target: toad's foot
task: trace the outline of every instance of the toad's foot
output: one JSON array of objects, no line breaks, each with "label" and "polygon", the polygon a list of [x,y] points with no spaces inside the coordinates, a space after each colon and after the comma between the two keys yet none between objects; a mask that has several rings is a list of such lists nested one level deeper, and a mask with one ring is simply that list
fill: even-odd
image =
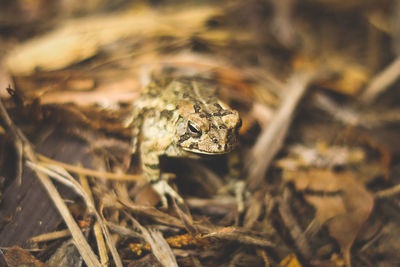
[{"label": "toad's foot", "polygon": [[153,189],[157,192],[160,197],[161,201],[162,207],[167,208],[168,206],[168,202],[166,196],[167,195],[174,199],[178,202],[182,204],[184,202],[182,197],[170,186],[166,180],[162,179],[161,179],[152,184]]},{"label": "toad's foot", "polygon": [[218,190],[218,194],[225,195],[230,193],[234,195],[235,196],[235,200],[237,204],[237,210],[240,214],[244,211],[245,207],[244,201],[246,192],[246,186],[244,181],[235,179],[231,181],[226,185]]}]

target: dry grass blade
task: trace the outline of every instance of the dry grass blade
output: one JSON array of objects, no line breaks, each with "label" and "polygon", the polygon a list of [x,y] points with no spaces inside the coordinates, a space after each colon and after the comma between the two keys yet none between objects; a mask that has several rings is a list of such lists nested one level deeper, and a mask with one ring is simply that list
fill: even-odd
[{"label": "dry grass blade", "polygon": [[184,223],[178,219],[153,207],[147,206],[142,206],[131,203],[130,202],[129,200],[120,200],[121,204],[125,206],[134,213],[144,215],[159,223],[173,226],[181,228],[182,228],[186,227]]},{"label": "dry grass blade", "polygon": [[396,81],[400,76],[400,57],[396,58],[391,64],[373,78],[370,83],[365,90],[360,99],[366,104],[368,104],[374,101],[376,97],[389,87],[392,83]]},{"label": "dry grass blade", "polygon": [[315,96],[315,102],[318,107],[328,113],[334,118],[339,121],[347,125],[353,126],[358,125],[362,123],[358,114],[352,110],[346,107],[342,106],[335,102],[330,98],[326,95],[321,93],[317,93]]},{"label": "dry grass blade", "polygon": [[[102,234],[102,230],[99,222],[97,220],[94,224],[93,229],[96,240],[101,263],[103,266],[107,266],[109,262],[108,254],[107,252],[107,248]],[[92,194],[87,178],[83,175],[79,175],[79,179],[82,186],[82,188],[88,197],[89,197],[90,201],[94,203],[93,195]]]},{"label": "dry grass blade", "polygon": [[117,233],[123,236],[137,238],[141,238],[141,235],[135,231],[131,229],[127,228],[123,226],[117,225],[119,224],[113,223],[108,221],[107,224],[108,226],[112,231]]},{"label": "dry grass blade", "polygon": [[263,257],[264,265],[265,267],[269,267],[270,265],[269,260],[267,254],[264,250],[258,249],[257,252],[257,254],[261,255],[262,259]]},{"label": "dry grass blade", "polygon": [[[63,218],[67,226],[70,231],[76,245],[81,255],[85,262],[89,266],[101,266],[101,265],[85,238],[79,227],[76,223],[74,219],[56,188],[47,175],[39,171],[35,171],[38,178],[48,193],[54,204]],[[23,144],[24,157],[29,160],[28,164],[37,162],[35,154],[30,144],[26,138],[23,134],[13,123],[9,117],[5,108],[1,100],[0,101],[0,115],[8,127],[11,133],[13,133],[17,141]]]},{"label": "dry grass blade", "polygon": [[274,247],[275,245],[271,242],[267,240],[264,238],[256,236],[250,234],[249,231],[242,231],[241,229],[233,227],[226,227],[219,229],[203,236],[203,238],[216,237],[223,240],[226,240],[238,242],[243,244],[252,245],[263,247]]},{"label": "dry grass blade", "polygon": [[85,175],[97,178],[106,179],[125,181],[136,181],[142,179],[142,176],[138,175],[120,174],[111,173],[107,172],[102,172],[85,168],[64,163],[59,161],[53,160],[42,155],[38,154],[38,158],[42,161],[50,164],[64,168],[64,169],[81,175]]},{"label": "dry grass blade", "polygon": [[75,221],[53,183],[51,181],[47,175],[39,171],[35,170],[32,166],[32,162],[28,162],[28,166],[32,168],[36,173],[36,174],[48,193],[50,197],[60,213],[70,231],[76,245],[81,255],[85,262],[89,266],[101,266],[101,265],[96,256],[87,242],[81,230]]},{"label": "dry grass blade", "polygon": [[398,194],[400,194],[400,185],[396,185],[392,187],[384,190],[379,191],[374,194],[375,196],[375,198],[387,198],[392,197]]},{"label": "dry grass blade", "polygon": [[88,207],[89,211],[95,214],[96,218],[100,225],[106,240],[108,246],[114,259],[115,263],[117,267],[123,267],[122,262],[117,251],[113,242],[110,234],[106,225],[105,221],[96,210],[94,204],[89,197],[85,192],[80,184],[64,169],[58,166],[46,164],[45,165],[35,164],[32,162],[28,162],[29,166],[36,171],[45,173],[51,177],[64,184],[68,186],[72,189],[83,198],[87,207]]},{"label": "dry grass blade", "polygon": [[178,266],[174,255],[170,247],[165,239],[159,231],[152,229],[147,229],[144,227],[132,217],[128,215],[135,227],[139,228],[142,233],[143,237],[150,246],[154,255],[163,266],[172,267]]},{"label": "dry grass blade", "polygon": [[28,240],[31,242],[36,243],[40,242],[44,242],[61,238],[71,235],[68,229],[63,230],[57,231],[55,232],[47,233],[36,236],[33,237]]},{"label": "dry grass blade", "polygon": [[270,165],[272,160],[283,144],[284,140],[296,107],[302,97],[305,93],[308,85],[314,76],[314,72],[309,71],[307,72],[297,72],[292,75],[287,84],[285,93],[287,97],[284,97],[281,105],[273,119],[267,128],[262,132],[251,152],[247,162],[248,178],[249,189],[254,190],[259,186],[263,179],[267,170]]}]

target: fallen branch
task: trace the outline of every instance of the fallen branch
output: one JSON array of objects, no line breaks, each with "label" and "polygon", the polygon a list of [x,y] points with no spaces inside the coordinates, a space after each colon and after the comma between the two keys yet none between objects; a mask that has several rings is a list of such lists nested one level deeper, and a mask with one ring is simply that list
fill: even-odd
[{"label": "fallen branch", "polygon": [[294,112],[299,102],[305,93],[308,85],[314,76],[314,72],[308,71],[309,72],[294,73],[287,83],[286,88],[285,97],[282,97],[282,102],[273,119],[270,123],[267,128],[264,129],[250,153],[246,164],[248,172],[248,184],[250,190],[254,190],[259,187],[273,159],[282,146],[293,117]]}]

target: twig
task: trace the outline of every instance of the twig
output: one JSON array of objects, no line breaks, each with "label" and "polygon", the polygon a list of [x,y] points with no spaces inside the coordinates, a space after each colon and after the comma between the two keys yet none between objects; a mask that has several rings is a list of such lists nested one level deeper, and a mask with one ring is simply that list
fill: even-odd
[{"label": "twig", "polygon": [[294,10],[295,6],[295,1],[291,0],[274,0],[269,2],[271,2],[274,9],[274,15],[272,23],[273,33],[281,43],[285,46],[289,48],[293,48],[296,43],[296,30],[294,26],[293,17]]},{"label": "twig", "polygon": [[16,151],[17,163],[16,173],[15,175],[19,185],[23,184],[22,183],[22,178],[23,160],[23,146],[22,142],[17,142],[19,141],[15,142],[14,141],[15,151]]},{"label": "twig", "polygon": [[140,223],[127,213],[126,214],[130,219],[135,227],[141,231],[142,235],[145,240],[150,246],[154,255],[157,259],[163,266],[172,267],[177,267],[178,265],[175,257],[170,247],[165,239],[160,232],[154,229],[148,229],[141,225]]},{"label": "twig", "polygon": [[184,223],[175,217],[174,217],[155,208],[156,207],[138,205],[133,203],[128,199],[119,199],[119,202],[128,209],[134,213],[137,214],[146,216],[159,223],[168,225],[180,228],[185,228],[185,227]]},{"label": "twig", "polygon": [[305,93],[308,85],[314,76],[315,72],[307,71],[309,72],[296,73],[290,78],[286,86],[287,87],[285,97],[281,100],[283,101],[275,116],[268,126],[261,134],[250,153],[246,166],[249,174],[248,177],[248,182],[250,190],[254,190],[259,187],[273,159],[282,146],[292,119],[296,107],[302,97]]},{"label": "twig", "polygon": [[33,243],[46,242],[52,240],[58,239],[69,236],[71,235],[70,231],[67,229],[63,230],[47,233],[36,236],[30,238],[29,241]]},{"label": "twig", "polygon": [[67,170],[78,174],[95,177],[96,178],[125,181],[137,181],[144,178],[140,175],[120,174],[105,172],[98,171],[72,165],[51,159],[43,155],[37,154],[38,158],[43,162],[59,166]]},{"label": "twig", "polygon": [[387,189],[379,191],[374,194],[375,196],[375,198],[386,198],[391,197],[397,194],[400,194],[400,184]]},{"label": "twig", "polygon": [[122,236],[126,237],[141,238],[141,235],[135,231],[131,229],[125,227],[118,224],[107,221],[107,224],[111,231],[115,232]]},{"label": "twig", "polygon": [[314,101],[317,107],[326,112],[338,121],[346,125],[354,126],[362,124],[361,116],[359,115],[348,107],[339,104],[325,94],[317,92],[314,97]]},{"label": "twig", "polygon": [[255,235],[253,235],[247,230],[243,231],[242,229],[234,227],[223,227],[208,233],[203,236],[205,238],[214,237],[223,240],[225,240],[237,242],[244,244],[257,246],[264,247],[273,247],[276,245],[275,244],[269,241],[264,237],[260,237]]},{"label": "twig", "polygon": [[265,250],[259,249],[257,249],[257,254],[260,254],[263,259],[264,263],[264,265],[265,267],[269,267],[270,265],[269,261],[268,256]]},{"label": "twig", "polygon": [[[100,224],[97,220],[94,224],[93,229],[96,240],[101,263],[104,266],[108,266],[109,262],[109,256],[108,258],[107,248],[105,243]],[[93,196],[86,176],[84,175],[79,175],[79,179],[82,186],[82,188],[86,194],[90,199],[90,201],[94,203]]]},{"label": "twig", "polygon": [[361,101],[365,103],[365,104],[369,104],[374,101],[376,97],[384,91],[393,83],[400,77],[400,56],[382,71],[372,78],[371,81],[361,96]]}]

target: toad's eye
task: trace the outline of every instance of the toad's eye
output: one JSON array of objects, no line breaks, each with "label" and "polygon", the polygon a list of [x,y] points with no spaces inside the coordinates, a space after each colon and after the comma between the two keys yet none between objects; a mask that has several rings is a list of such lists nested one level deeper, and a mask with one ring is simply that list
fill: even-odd
[{"label": "toad's eye", "polygon": [[202,132],[199,126],[195,123],[191,121],[188,121],[188,130],[191,135],[195,137],[200,137]]}]

